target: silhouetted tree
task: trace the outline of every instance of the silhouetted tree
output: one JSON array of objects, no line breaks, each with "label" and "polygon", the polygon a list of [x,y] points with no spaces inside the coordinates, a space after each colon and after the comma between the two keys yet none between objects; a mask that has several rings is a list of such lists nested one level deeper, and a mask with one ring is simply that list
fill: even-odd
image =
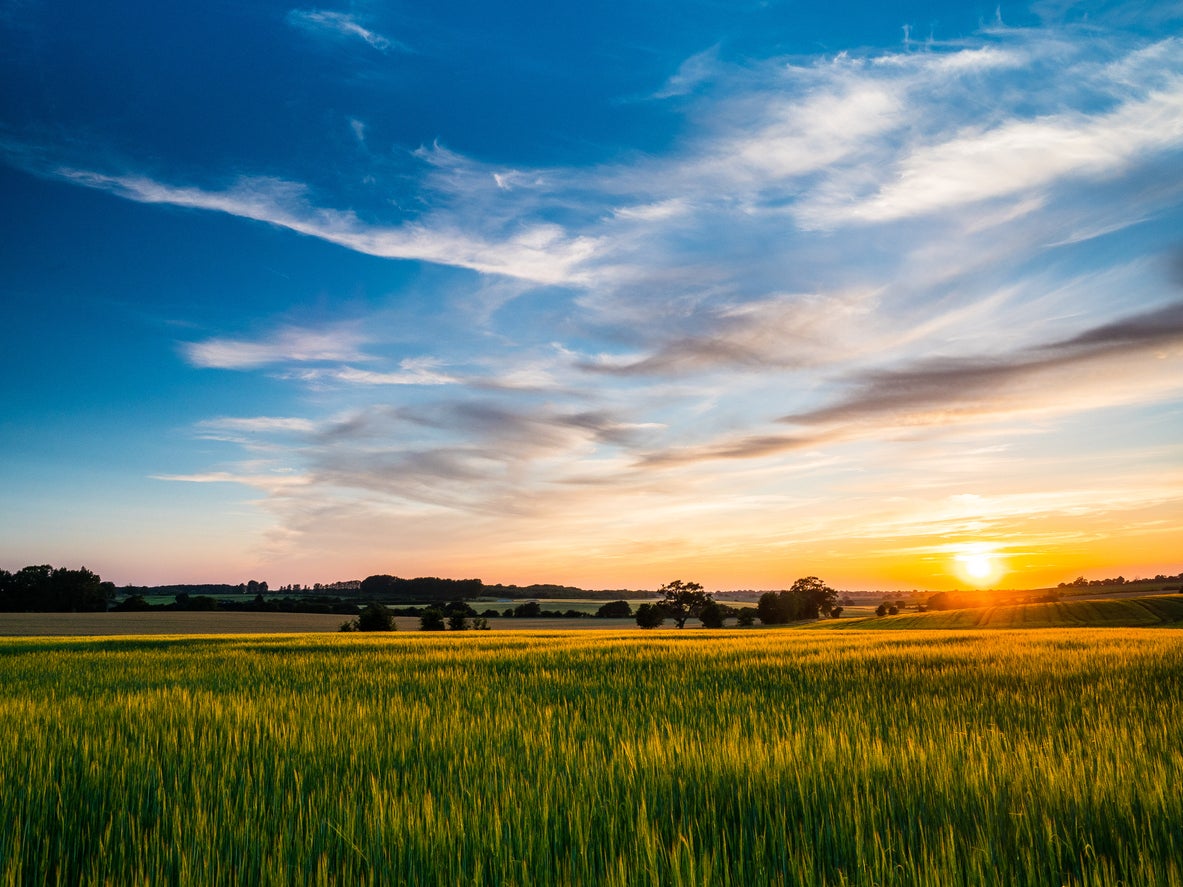
[{"label": "silhouetted tree", "polygon": [[739,610],[737,616],[737,625],[741,627],[751,627],[755,621],[757,612],[755,608],[746,607]]},{"label": "silhouetted tree", "polygon": [[624,600],[620,600],[603,604],[594,615],[598,618],[628,618],[632,616],[633,612],[630,604]]},{"label": "silhouetted tree", "polygon": [[447,618],[447,624],[449,629],[456,631],[468,630],[469,624],[467,615],[461,611],[453,611]]},{"label": "silhouetted tree", "polygon": [[645,629],[658,627],[665,621],[666,615],[661,606],[649,603],[643,603],[637,607],[635,614],[635,619],[638,626]]},{"label": "silhouetted tree", "polygon": [[724,627],[724,617],[725,611],[715,600],[710,600],[699,609],[698,617],[704,627],[710,629],[718,629]]},{"label": "silhouetted tree", "polygon": [[887,615],[888,611],[888,607],[886,603],[881,603],[876,609],[875,613],[878,617],[882,617]]},{"label": "silhouetted tree", "polygon": [[703,608],[712,600],[709,594],[703,591],[702,585],[695,582],[684,582],[675,579],[658,590],[662,597],[660,604],[668,616],[673,619],[678,628],[683,628],[687,619],[699,616]]},{"label": "silhouetted tree", "polygon": [[762,594],[757,603],[757,615],[762,623],[768,625],[782,624],[802,618],[799,598],[786,591],[776,592],[769,592]]},{"label": "silhouetted tree", "polygon": [[362,596],[391,601],[408,602],[417,601],[439,603],[479,597],[482,593],[483,585],[479,579],[455,580],[432,577],[421,577],[413,579],[405,579],[388,575],[374,575],[360,581],[359,590]]},{"label": "silhouetted tree", "polygon": [[513,610],[513,616],[516,618],[537,618],[542,616],[542,612],[541,605],[536,601],[530,601],[517,606]]},{"label": "silhouetted tree", "polygon": [[435,608],[428,608],[420,617],[420,628],[424,631],[443,631],[445,628],[445,619],[442,611]]},{"label": "silhouetted tree", "polygon": [[793,621],[819,618],[822,614],[829,615],[838,599],[838,593],[816,577],[811,576],[796,580],[788,591],[767,592],[758,600],[757,613],[761,621],[766,624],[782,624]]},{"label": "silhouetted tree", "polygon": [[377,602],[366,605],[361,611],[357,619],[357,626],[359,631],[390,631],[397,630],[393,615],[388,608]]},{"label": "silhouetted tree", "polygon": [[795,580],[789,592],[798,595],[805,601],[806,618],[816,618],[820,615],[829,615],[838,598],[838,592],[824,583],[821,579],[815,576],[810,576]]},{"label": "silhouetted tree", "polygon": [[116,596],[114,583],[102,581],[98,575],[83,567],[77,570],[54,568],[49,565],[26,566],[15,573],[0,570],[0,610],[12,612],[88,612],[105,611]]}]

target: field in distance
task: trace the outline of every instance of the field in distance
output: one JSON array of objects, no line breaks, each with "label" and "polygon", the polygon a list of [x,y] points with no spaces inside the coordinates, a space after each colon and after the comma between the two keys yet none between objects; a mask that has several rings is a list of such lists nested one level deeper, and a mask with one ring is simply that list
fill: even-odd
[{"label": "field in distance", "polygon": [[1183,633],[1171,629],[1050,629],[1037,631],[879,632],[745,631],[403,633],[378,635],[0,640],[5,692],[0,699],[0,883],[685,885],[1048,885],[1183,884]]},{"label": "field in distance", "polygon": [[[858,629],[872,630],[1067,627],[1080,626],[1141,627],[1183,624],[1183,595],[1174,594],[1128,597],[1120,595],[1072,597],[1058,601],[918,613],[908,609],[895,616],[876,617],[874,603],[845,606],[842,618],[814,621],[767,629]],[[98,636],[336,632],[348,616],[321,614],[158,611],[154,612],[94,613],[0,613],[0,636]],[[520,619],[490,618],[491,629],[548,631],[572,629],[638,629],[633,619],[554,618]],[[544,609],[565,611],[572,608],[590,615],[604,603],[560,599],[541,601]],[[399,631],[418,630],[418,617],[399,617],[395,620]],[[498,608],[497,602],[476,602],[477,609]],[[687,626],[699,627],[693,619]]]},{"label": "field in distance", "polygon": [[[110,636],[311,633],[337,632],[342,624],[352,618],[342,615],[282,613],[187,612],[168,611],[164,612],[52,613],[0,613],[0,636],[82,636],[101,637]],[[633,619],[511,619],[498,618],[489,620],[492,630],[621,629],[638,629]],[[417,617],[396,617],[397,631],[418,631],[421,622]]]},{"label": "field in distance", "polygon": [[1076,626],[1145,627],[1183,623],[1183,594],[1168,594],[1151,596],[1078,599],[1073,598],[1058,601],[939,611],[918,612],[908,611],[889,617],[878,617],[867,607],[850,609],[852,618],[816,622],[813,627],[836,629],[871,629],[875,630],[1001,628],[1072,627]]}]

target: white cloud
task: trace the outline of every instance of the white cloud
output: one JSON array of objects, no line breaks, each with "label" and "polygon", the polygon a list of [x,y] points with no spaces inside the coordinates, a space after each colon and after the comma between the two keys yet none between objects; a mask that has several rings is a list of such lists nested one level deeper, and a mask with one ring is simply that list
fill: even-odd
[{"label": "white cloud", "polygon": [[384,36],[364,27],[351,14],[324,10],[291,10],[287,17],[289,23],[304,30],[340,37],[361,39],[375,49],[385,52],[393,48],[406,49],[402,45]]},{"label": "white cloud", "polygon": [[692,208],[688,201],[680,198],[671,199],[645,204],[619,207],[612,210],[613,214],[616,218],[644,222],[660,222],[686,215]]},{"label": "white cloud", "polygon": [[803,100],[785,99],[772,104],[761,127],[750,133],[741,133],[721,145],[717,156],[709,162],[724,164],[731,173],[758,182],[770,176],[774,179],[790,178],[825,168],[863,149],[868,141],[901,125],[902,102],[897,90],[868,79],[859,79],[816,93]]},{"label": "white cloud", "polygon": [[240,484],[261,490],[272,495],[280,495],[292,489],[306,486],[314,482],[312,477],[294,474],[252,474],[223,471],[201,473],[165,475],[152,475],[151,479],[167,481],[204,484],[211,483],[223,483]]},{"label": "white cloud", "polygon": [[989,130],[963,132],[941,143],[919,147],[901,160],[893,180],[885,184],[874,197],[847,207],[837,207],[826,217],[830,222],[845,219],[887,221],[995,198],[1037,191],[1064,177],[1115,175],[1141,155],[1183,145],[1183,80],[1178,80],[1170,91],[1158,92],[1141,101],[1131,101],[1106,114],[1092,117],[1081,113],[1064,114],[1032,121],[1013,121]]},{"label": "white cloud", "polygon": [[278,330],[270,339],[260,340],[213,338],[202,342],[184,343],[182,349],[188,362],[198,367],[242,370],[283,363],[316,362],[345,362],[367,359],[359,347],[370,338],[349,326],[341,326],[326,330],[316,330],[289,328]]},{"label": "white cloud", "polygon": [[241,432],[250,433],[312,433],[316,428],[316,424],[308,419],[296,417],[281,417],[262,416],[258,417],[220,417],[199,422],[198,428],[204,430]]},{"label": "white cloud", "polygon": [[678,69],[654,95],[655,99],[663,99],[686,95],[692,92],[703,83],[708,81],[715,75],[718,64],[719,45],[716,45],[694,55],[684,61]]},{"label": "white cloud", "polygon": [[386,372],[360,369],[349,366],[345,366],[328,369],[315,369],[295,371],[291,376],[307,382],[317,382],[329,380],[349,384],[371,386],[383,386],[424,385],[428,386],[457,384],[461,381],[458,377],[437,371],[438,361],[408,359],[400,362],[400,370],[396,372]]},{"label": "white cloud", "polygon": [[500,274],[546,284],[573,283],[582,280],[580,266],[597,254],[597,239],[586,236],[568,236],[562,226],[546,223],[523,225],[507,236],[496,240],[458,228],[457,222],[442,218],[437,224],[411,223],[394,226],[366,225],[352,212],[318,208],[308,202],[306,185],[272,178],[244,178],[228,189],[217,191],[169,185],[143,176],[115,176],[78,169],[59,169],[58,174],[78,184],[111,192],[134,201],[222,212],[242,218],[264,222],[336,244],[355,251],[384,258],[416,260],[472,269],[483,273]]}]

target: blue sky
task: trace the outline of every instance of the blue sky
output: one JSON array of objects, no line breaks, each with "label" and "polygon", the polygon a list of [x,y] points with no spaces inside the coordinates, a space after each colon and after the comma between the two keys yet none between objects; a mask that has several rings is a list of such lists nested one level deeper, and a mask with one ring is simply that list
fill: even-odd
[{"label": "blue sky", "polygon": [[[391,573],[643,588],[680,576],[720,588],[781,587],[809,573],[848,587],[952,587],[976,580],[1015,585],[1179,571],[1183,476],[1183,3],[1038,3],[1033,5],[713,3],[525,4],[87,4],[8,0],[0,8],[0,369],[4,380],[0,419],[0,567],[83,564],[120,583],[265,579],[275,585]],[[969,562],[992,565],[988,575],[966,576]]]}]

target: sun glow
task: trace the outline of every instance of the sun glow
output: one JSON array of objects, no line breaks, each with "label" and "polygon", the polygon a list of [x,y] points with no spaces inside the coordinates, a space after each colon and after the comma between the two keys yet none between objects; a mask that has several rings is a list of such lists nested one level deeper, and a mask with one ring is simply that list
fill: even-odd
[{"label": "sun glow", "polygon": [[996,582],[1005,572],[999,555],[990,547],[983,543],[974,543],[960,547],[955,557],[957,571],[967,581],[978,586],[985,586]]}]

